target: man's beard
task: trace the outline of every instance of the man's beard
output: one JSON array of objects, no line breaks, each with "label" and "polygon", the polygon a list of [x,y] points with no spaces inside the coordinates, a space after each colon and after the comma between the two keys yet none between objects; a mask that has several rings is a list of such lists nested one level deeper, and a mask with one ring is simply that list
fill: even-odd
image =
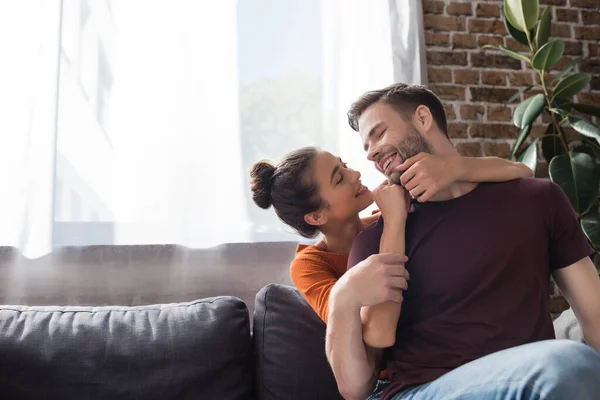
[{"label": "man's beard", "polygon": [[429,144],[423,136],[418,132],[414,126],[410,130],[408,136],[395,144],[397,152],[403,163],[408,159],[422,152],[427,153],[431,153]]}]

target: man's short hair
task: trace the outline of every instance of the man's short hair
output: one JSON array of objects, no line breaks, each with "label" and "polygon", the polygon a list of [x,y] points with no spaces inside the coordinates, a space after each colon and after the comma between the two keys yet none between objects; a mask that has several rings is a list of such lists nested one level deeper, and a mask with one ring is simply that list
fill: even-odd
[{"label": "man's short hair", "polygon": [[400,83],[396,83],[385,88],[367,92],[351,105],[350,109],[347,114],[349,124],[353,130],[359,131],[358,121],[363,112],[370,106],[377,102],[382,102],[391,105],[405,120],[410,120],[415,111],[418,106],[423,105],[428,107],[436,124],[445,135],[448,136],[447,123],[445,111],[443,106],[440,100],[432,91],[421,85],[411,85]]}]

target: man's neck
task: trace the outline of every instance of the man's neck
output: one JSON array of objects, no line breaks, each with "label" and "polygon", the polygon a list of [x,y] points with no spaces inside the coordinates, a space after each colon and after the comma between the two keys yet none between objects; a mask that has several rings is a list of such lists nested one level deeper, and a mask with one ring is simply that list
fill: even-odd
[{"label": "man's neck", "polygon": [[[478,184],[470,182],[460,182],[460,181],[452,184],[448,187],[429,199],[429,201],[434,202],[446,201],[460,197],[470,192],[476,188]],[[443,137],[436,137],[435,139],[429,141],[431,153],[434,155],[445,156],[458,156],[460,155],[447,138]]]}]

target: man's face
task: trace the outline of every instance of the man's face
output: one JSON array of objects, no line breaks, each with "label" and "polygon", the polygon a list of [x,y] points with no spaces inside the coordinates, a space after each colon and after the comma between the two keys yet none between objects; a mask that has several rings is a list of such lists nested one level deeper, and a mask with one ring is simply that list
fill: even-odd
[{"label": "man's face", "polygon": [[368,159],[374,162],[376,169],[389,177],[391,172],[407,159],[421,152],[431,152],[426,139],[421,135],[412,122],[405,120],[391,105],[380,102],[376,102],[367,108],[361,115],[359,119],[359,133],[362,139],[365,149],[368,153]]}]

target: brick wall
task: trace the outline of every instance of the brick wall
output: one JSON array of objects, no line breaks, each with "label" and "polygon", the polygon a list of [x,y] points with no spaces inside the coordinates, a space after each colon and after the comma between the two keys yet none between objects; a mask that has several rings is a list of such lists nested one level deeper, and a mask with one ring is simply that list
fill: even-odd
[{"label": "brick wall", "polygon": [[[430,88],[444,100],[449,121],[449,133],[459,152],[471,156],[492,155],[506,157],[519,130],[510,123],[513,109],[520,101],[516,101],[507,107],[504,103],[518,90],[531,85],[538,75],[530,69],[525,69],[525,63],[490,50],[482,51],[481,47],[486,44],[501,45],[516,50],[527,51],[526,47],[515,42],[506,32],[501,13],[502,1],[423,0],[425,35],[427,50],[428,73]],[[565,54],[571,59],[581,55],[586,57],[575,71],[596,74],[589,88],[579,95],[579,101],[589,104],[600,105],[600,0],[541,0],[542,9],[547,5],[554,6],[551,38],[562,38],[565,42]],[[537,176],[547,176],[547,164],[540,163]],[[532,131],[533,138],[543,134],[542,124]],[[561,70],[569,60],[564,60],[555,67]],[[539,92],[528,91],[526,97]]]}]

